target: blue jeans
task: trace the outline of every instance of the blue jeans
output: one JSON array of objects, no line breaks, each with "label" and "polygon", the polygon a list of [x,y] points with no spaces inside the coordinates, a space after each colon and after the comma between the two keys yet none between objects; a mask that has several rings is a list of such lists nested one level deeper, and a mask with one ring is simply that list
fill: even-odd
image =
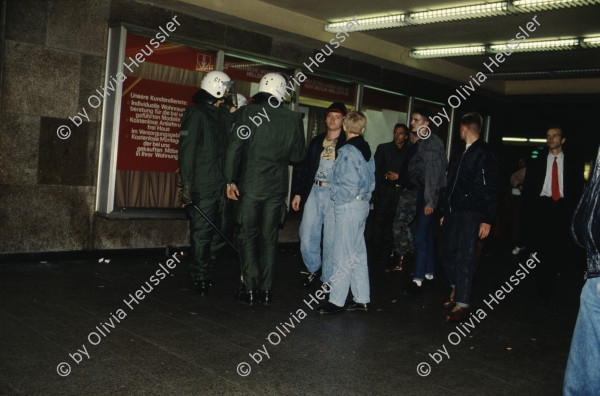
[{"label": "blue jeans", "polygon": [[[328,257],[331,251],[334,237],[334,210],[329,187],[320,187],[314,184],[305,205],[302,220],[299,231],[300,247],[303,260],[309,272],[315,272],[322,267],[322,272],[321,281],[325,282],[328,281],[332,274],[331,265]],[[321,257],[321,237],[323,234],[323,253]]]},{"label": "blue jeans", "polygon": [[598,362],[600,362],[600,277],[595,277],[587,280],[582,290],[580,298],[580,308],[571,344],[565,376],[563,390],[564,396],[598,395],[600,388],[600,374],[598,368]]},{"label": "blue jeans", "polygon": [[461,211],[447,214],[444,219],[439,240],[439,250],[441,262],[449,282],[455,289],[457,306],[467,308],[471,305],[470,304],[473,274],[475,265],[475,253],[481,221],[481,216],[479,213],[470,211]]},{"label": "blue jeans", "polygon": [[415,264],[413,280],[423,280],[425,274],[434,275],[435,264],[433,224],[434,214],[427,216],[424,213],[425,204],[424,197],[424,191],[420,189],[417,191],[416,214],[416,226],[414,238],[415,252]]},{"label": "blue jeans", "polygon": [[329,295],[329,302],[339,306],[344,306],[350,287],[355,301],[359,303],[370,303],[370,292],[366,245],[365,246],[364,234],[366,219],[369,213],[369,201],[357,200],[343,205],[335,205],[335,239],[332,254],[332,276],[327,280],[331,286],[331,291]]}]

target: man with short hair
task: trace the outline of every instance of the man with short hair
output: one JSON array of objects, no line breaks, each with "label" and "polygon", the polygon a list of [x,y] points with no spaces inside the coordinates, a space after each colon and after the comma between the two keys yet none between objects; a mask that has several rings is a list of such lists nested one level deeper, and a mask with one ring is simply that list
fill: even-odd
[{"label": "man with short hair", "polygon": [[557,273],[564,272],[560,264],[569,262],[568,257],[574,250],[569,233],[569,223],[583,188],[583,168],[576,157],[565,154],[564,147],[566,136],[564,129],[558,125],[548,129],[546,134],[547,142],[547,147],[536,160],[530,161],[523,184],[523,192],[525,208],[525,212],[528,216],[527,220],[526,245],[531,253],[538,252],[545,265],[541,267],[537,277],[538,287],[542,298],[547,301],[552,295],[554,291]]},{"label": "man with short hair", "polygon": [[[321,282],[328,282],[332,274],[328,259],[333,244],[334,236],[333,230],[334,220],[334,210],[331,198],[331,191],[330,187],[333,167],[338,151],[346,141],[346,137],[342,130],[342,122],[348,111],[342,102],[334,102],[326,110],[327,133],[319,135],[312,139],[309,145],[306,156],[298,168],[292,189],[292,209],[298,212],[301,202],[305,202],[302,220],[299,231],[301,255],[309,273],[308,277],[302,281],[303,286],[308,287],[319,279],[319,272],[321,272]],[[321,237],[323,248],[321,253]]]},{"label": "man with short hair", "polygon": [[394,126],[393,133],[393,141],[378,145],[374,156],[376,169],[375,174],[376,182],[376,186],[374,194],[375,198],[375,203],[372,227],[373,231],[372,236],[372,245],[379,259],[384,259],[390,256],[392,240],[392,232],[391,227],[395,214],[401,187],[399,181],[401,168],[405,160],[408,149],[408,145],[409,131],[407,126],[403,124],[398,123]]},{"label": "man with short hair", "polygon": [[450,166],[448,173],[448,185],[443,198],[444,217],[439,221],[442,226],[439,243],[440,258],[447,277],[452,289],[450,296],[441,304],[446,308],[453,307],[452,311],[444,316],[449,321],[462,321],[468,316],[470,303],[472,281],[475,264],[475,251],[478,238],[485,239],[488,235],[496,214],[497,200],[497,161],[489,147],[481,138],[482,116],[472,111],[462,116],[460,122],[460,138],[466,143],[466,147],[460,158]]},{"label": "man with short hair", "polygon": [[441,189],[446,186],[446,174],[447,160],[443,142],[438,136],[432,133],[430,126],[431,111],[426,107],[420,107],[413,111],[411,119],[411,133],[419,137],[416,153],[409,163],[410,182],[417,187],[416,222],[414,239],[415,251],[415,263],[413,281],[402,293],[421,293],[424,279],[432,280],[434,276],[435,263],[433,215]]},{"label": "man with short hair", "polygon": [[407,149],[406,157],[403,163],[398,181],[400,192],[393,222],[394,250],[394,266],[390,268],[385,269],[385,272],[398,272],[402,274],[406,273],[408,269],[408,257],[414,254],[415,250],[414,243],[414,238],[412,229],[416,214],[417,191],[415,185],[410,182],[409,175],[408,166],[412,157],[416,154],[417,144],[420,139],[417,134],[410,133],[410,143]]}]

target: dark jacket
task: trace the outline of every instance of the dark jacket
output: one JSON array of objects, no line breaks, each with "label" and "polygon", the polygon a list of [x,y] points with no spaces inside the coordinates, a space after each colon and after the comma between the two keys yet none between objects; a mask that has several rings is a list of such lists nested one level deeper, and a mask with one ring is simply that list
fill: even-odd
[{"label": "dark jacket", "polygon": [[587,257],[587,278],[600,277],[600,148],[598,154],[591,178],[587,184],[582,197],[575,211],[572,224],[572,234],[575,240],[578,244],[586,249]]},{"label": "dark jacket", "polygon": [[417,144],[417,151],[408,164],[410,182],[420,189],[424,191],[425,206],[429,207],[436,208],[441,190],[447,185],[446,176],[446,170],[448,163],[444,149],[444,145],[441,139],[436,135],[432,134],[426,139],[420,139]]},{"label": "dark jacket", "polygon": [[227,146],[227,130],[223,116],[223,110],[217,108],[210,104],[202,102],[194,106],[188,107],[185,111],[182,118],[178,153],[179,163],[183,185],[191,185],[195,194],[212,194],[225,184],[224,163]]},{"label": "dark jacket", "polygon": [[400,174],[407,155],[409,143],[408,139],[401,148],[398,148],[394,141],[378,145],[374,157],[376,170],[375,173],[376,186],[375,191],[377,194],[396,193],[396,184],[400,184],[399,180],[394,181],[385,179],[385,174],[390,171]]},{"label": "dark jacket", "polygon": [[[323,147],[323,142],[326,136],[326,132],[313,138],[309,144],[306,155],[294,175],[293,183],[291,193],[292,197],[299,194],[301,197],[301,203],[305,203],[307,198],[310,193],[319,164]],[[346,137],[343,131],[341,131],[336,144],[336,159],[338,150],[342,147],[346,140]]]},{"label": "dark jacket", "polygon": [[[269,195],[274,197],[287,195],[289,184],[289,163],[300,161],[306,153],[303,126],[300,115],[282,106],[274,108],[267,103],[255,99],[254,103],[242,107],[235,114],[234,134],[226,152],[225,167],[225,176],[228,183],[234,182],[239,185],[241,194],[254,194]],[[268,118],[263,120],[259,126],[250,121],[249,117],[258,117],[258,113],[267,114]]]},{"label": "dark jacket", "polygon": [[417,145],[413,144],[409,144],[406,152],[406,156],[399,173],[399,178],[397,181],[402,187],[411,190],[415,188],[414,184],[410,182],[409,167],[409,163],[416,153],[417,149]]},{"label": "dark jacket", "polygon": [[481,213],[483,223],[492,224],[495,218],[498,199],[497,192],[498,171],[496,158],[487,144],[480,137],[461,155],[459,160],[451,165],[448,172],[448,186],[444,195],[444,211],[447,213],[465,211],[472,211]]},{"label": "dark jacket", "polygon": [[[580,161],[564,152],[563,177],[563,193],[566,205],[569,211],[569,217],[575,208],[583,188],[583,167]],[[543,188],[546,175],[547,165],[547,157],[550,150],[544,149],[537,159],[531,161],[528,165],[527,170],[523,184],[523,195],[525,200],[526,208],[531,208],[531,205],[535,205],[535,199],[540,197]]]}]

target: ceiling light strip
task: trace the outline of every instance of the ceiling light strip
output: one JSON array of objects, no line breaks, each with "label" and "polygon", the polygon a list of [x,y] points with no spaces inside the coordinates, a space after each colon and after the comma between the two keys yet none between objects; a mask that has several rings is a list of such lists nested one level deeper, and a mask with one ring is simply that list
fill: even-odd
[{"label": "ceiling light strip", "polygon": [[493,16],[506,15],[508,8],[508,2],[496,2],[494,3],[490,3],[459,7],[452,8],[448,8],[409,13],[407,20],[412,24],[423,24],[475,18],[488,17]]},{"label": "ceiling light strip", "polygon": [[527,138],[509,137],[502,137],[502,141],[519,142],[527,142],[528,140]]},{"label": "ceiling light strip", "polygon": [[600,36],[596,36],[598,37],[592,37],[582,38],[581,40],[581,44],[583,47],[590,48],[599,48],[600,46]]},{"label": "ceiling light strip", "polygon": [[486,53],[498,53],[510,50],[517,52],[539,52],[550,51],[573,50],[581,48],[596,48],[600,47],[600,36],[595,37],[579,38],[552,38],[527,42],[520,42],[517,48],[514,43],[510,47],[506,47],[511,43],[496,43],[487,45],[483,45],[476,43],[459,45],[450,47],[416,48],[411,51],[409,56],[415,59],[423,59],[475,55],[480,55]]},{"label": "ceiling light strip", "polygon": [[[575,38],[569,39],[557,39],[545,40],[531,41],[520,43],[517,47],[513,46],[508,48],[514,52],[535,52],[548,51],[569,50],[576,49],[579,45],[579,39]],[[510,43],[503,43],[501,44],[492,44],[489,46],[489,50],[494,53],[502,52],[507,50],[507,46]]]},{"label": "ceiling light strip", "polygon": [[591,5],[600,4],[600,1],[596,0],[514,0],[512,4],[516,12],[544,11],[564,8],[586,6]]},{"label": "ceiling light strip", "polygon": [[[391,15],[372,17],[357,18],[358,26],[357,24],[356,29],[361,31],[395,27],[404,26],[406,25],[405,18],[406,18],[405,14],[394,14],[396,15]],[[335,33],[346,27],[348,23],[354,23],[354,19],[345,20],[326,24],[325,29],[326,31]]]},{"label": "ceiling light strip", "polygon": [[461,46],[440,48],[436,48],[416,49],[411,51],[410,55],[412,58],[419,59],[446,57],[458,56],[477,55],[486,54],[486,49],[484,45],[469,45],[467,46]]}]

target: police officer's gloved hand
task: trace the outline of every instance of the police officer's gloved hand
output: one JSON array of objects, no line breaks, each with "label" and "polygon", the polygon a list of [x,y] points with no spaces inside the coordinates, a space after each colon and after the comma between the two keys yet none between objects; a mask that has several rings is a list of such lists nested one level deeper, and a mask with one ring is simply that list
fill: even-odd
[{"label": "police officer's gloved hand", "polygon": [[180,198],[181,202],[184,206],[189,204],[192,203],[192,186],[190,185],[184,185],[182,189],[180,194]]}]

